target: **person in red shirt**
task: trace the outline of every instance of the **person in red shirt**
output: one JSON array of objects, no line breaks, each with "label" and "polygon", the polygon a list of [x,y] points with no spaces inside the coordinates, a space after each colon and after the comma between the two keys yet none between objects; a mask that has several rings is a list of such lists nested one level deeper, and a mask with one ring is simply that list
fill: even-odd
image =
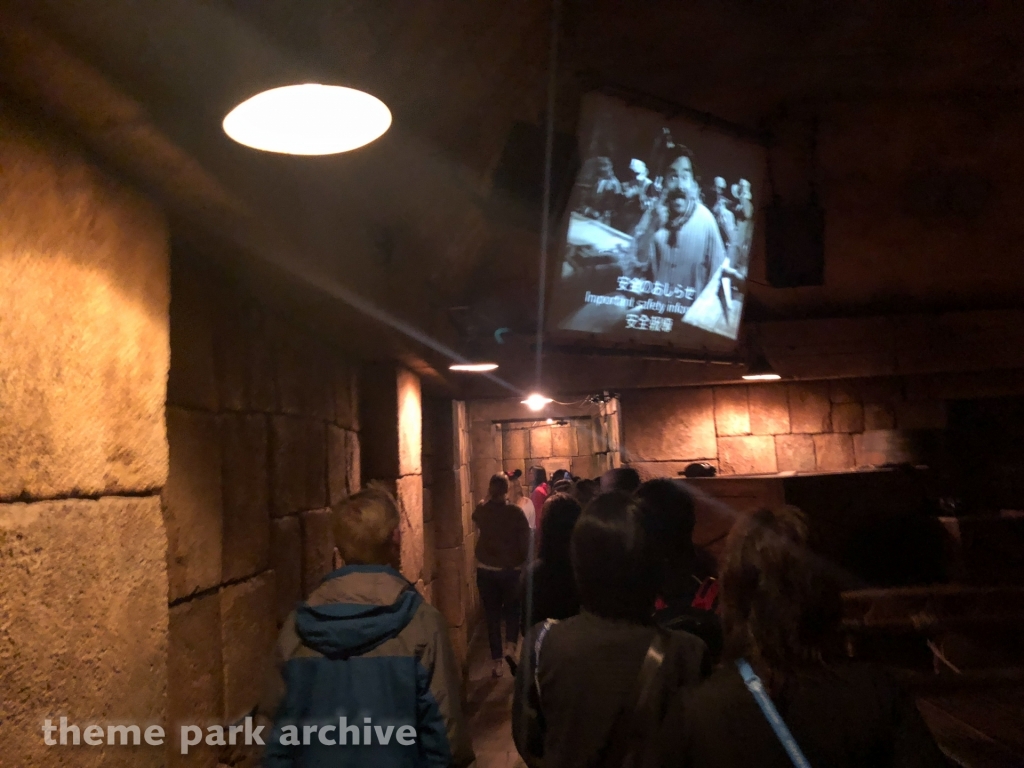
[{"label": "person in red shirt", "polygon": [[540,466],[534,466],[529,469],[531,491],[530,496],[536,512],[535,529],[539,534],[541,527],[542,510],[544,503],[550,494],[550,487],[547,482],[547,477],[546,470]]}]

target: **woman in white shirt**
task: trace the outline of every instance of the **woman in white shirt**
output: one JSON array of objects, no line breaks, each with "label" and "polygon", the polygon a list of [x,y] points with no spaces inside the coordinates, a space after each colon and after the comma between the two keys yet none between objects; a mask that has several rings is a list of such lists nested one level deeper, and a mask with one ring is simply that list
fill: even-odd
[{"label": "woman in white shirt", "polygon": [[524,490],[521,483],[522,471],[517,469],[509,475],[509,493],[508,498],[509,502],[518,506],[522,509],[532,531],[536,531],[536,511],[534,505],[529,496]]}]

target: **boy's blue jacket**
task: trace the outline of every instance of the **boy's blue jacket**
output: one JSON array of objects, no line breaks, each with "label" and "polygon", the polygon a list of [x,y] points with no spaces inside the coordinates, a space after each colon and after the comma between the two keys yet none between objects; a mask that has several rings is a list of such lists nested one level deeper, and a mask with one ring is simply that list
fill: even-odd
[{"label": "boy's blue jacket", "polygon": [[[475,762],[460,704],[461,679],[443,617],[397,572],[386,566],[349,566],[331,573],[304,603],[285,621],[278,644],[278,667],[262,709],[275,712],[273,728],[266,743],[264,765],[268,768],[386,767],[469,766]],[[415,740],[404,730],[405,746],[398,741],[401,726],[414,726]],[[306,734],[305,725],[319,728]]]}]

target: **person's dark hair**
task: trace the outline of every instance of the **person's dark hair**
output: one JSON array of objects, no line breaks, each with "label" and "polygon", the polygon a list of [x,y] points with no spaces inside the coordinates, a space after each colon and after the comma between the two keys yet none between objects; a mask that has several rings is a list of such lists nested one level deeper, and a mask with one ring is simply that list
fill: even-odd
[{"label": "person's dark hair", "polygon": [[646,514],[645,518],[648,531],[653,541],[657,542],[664,548],[665,556],[672,558],[692,556],[693,552],[692,536],[696,521],[693,498],[690,493],[673,480],[666,478],[661,478],[648,481],[640,485],[635,494],[645,509]]},{"label": "person's dark hair", "polygon": [[552,490],[557,493],[562,493],[571,494],[574,489],[574,484],[572,480],[566,477],[554,483],[552,487]]},{"label": "person's dark hair", "polygon": [[581,507],[585,508],[600,492],[599,482],[592,479],[582,479],[576,483],[575,490],[575,496]]},{"label": "person's dark hair", "polygon": [[509,482],[507,476],[503,473],[499,473],[492,476],[489,482],[488,492],[489,498],[505,496],[508,494],[509,486]]},{"label": "person's dark hair", "polygon": [[642,623],[650,622],[661,573],[660,563],[650,553],[643,523],[643,514],[637,501],[626,493],[614,492],[601,495],[591,502],[580,517],[572,534],[571,551],[573,570],[583,607],[599,616]]},{"label": "person's dark hair", "polygon": [[559,482],[565,479],[572,479],[569,471],[565,469],[558,469],[553,472],[551,479],[551,483],[554,484]]},{"label": "person's dark hair", "polygon": [[569,495],[562,493],[556,493],[547,499],[542,507],[541,540],[539,558],[546,564],[553,566],[568,566],[570,562],[570,546],[573,529],[582,511],[580,503]]},{"label": "person's dark hair", "polygon": [[528,469],[531,488],[534,488],[542,484],[547,482],[547,477],[546,470],[540,466],[533,466]]},{"label": "person's dark hair", "polygon": [[822,665],[842,615],[838,586],[807,547],[808,530],[805,515],[797,507],[786,506],[774,510],[765,508],[738,522],[727,539],[721,583],[721,606],[726,658],[747,658],[775,692],[796,669]]},{"label": "person's dark hair", "polygon": [[694,177],[696,177],[696,170],[693,152],[686,146],[681,144],[674,144],[668,151],[665,157],[662,169],[662,176],[666,173],[671,165],[676,162],[679,158],[684,157],[689,158]]},{"label": "person's dark hair", "polygon": [[606,471],[600,479],[600,487],[602,493],[618,491],[629,493],[635,492],[641,483],[639,474],[635,469],[628,467],[621,467]]}]

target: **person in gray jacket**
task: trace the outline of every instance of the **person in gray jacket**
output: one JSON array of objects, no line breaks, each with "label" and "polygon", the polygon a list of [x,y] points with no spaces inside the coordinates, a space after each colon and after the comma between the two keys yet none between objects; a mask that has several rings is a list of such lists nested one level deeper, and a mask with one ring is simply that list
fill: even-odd
[{"label": "person in gray jacket", "polygon": [[267,768],[358,766],[428,766],[465,768],[475,761],[460,702],[461,678],[445,620],[399,572],[399,511],[393,498],[385,489],[373,486],[336,504],[332,511],[336,543],[333,571],[284,622],[277,649],[278,666],[272,674],[261,710],[275,717],[264,757]]}]

